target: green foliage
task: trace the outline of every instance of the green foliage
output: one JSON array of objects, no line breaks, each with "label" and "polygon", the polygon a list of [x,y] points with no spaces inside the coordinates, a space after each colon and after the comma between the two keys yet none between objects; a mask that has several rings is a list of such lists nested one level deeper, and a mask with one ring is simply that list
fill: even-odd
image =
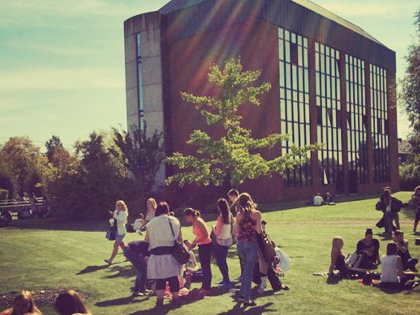
[{"label": "green foliage", "polygon": [[405,58],[407,62],[407,66],[404,77],[400,82],[401,92],[399,93],[399,97],[401,104],[407,113],[413,130],[412,136],[410,140],[415,153],[420,153],[420,10],[415,13],[415,23],[417,27],[417,35],[414,40],[413,44],[409,46],[408,52]]},{"label": "green foliage", "polygon": [[413,44],[409,46],[408,52],[405,58],[407,62],[407,66],[404,77],[400,82],[401,90],[399,94],[400,105],[404,108],[408,115],[411,126],[413,129],[409,139],[409,141],[412,147],[413,154],[409,160],[400,167],[400,184],[401,188],[411,190],[420,184],[420,10],[415,13],[415,23],[417,27],[417,35],[414,40]]},{"label": "green foliage", "polygon": [[281,142],[289,140],[289,134],[273,134],[261,139],[254,139],[250,130],[241,127],[242,117],[238,113],[239,108],[245,104],[260,105],[259,96],[264,93],[268,92],[271,87],[270,83],[264,83],[258,86],[251,86],[260,76],[262,71],[243,71],[240,59],[229,59],[221,70],[217,65],[211,65],[208,79],[214,90],[216,97],[201,96],[185,93],[181,93],[184,100],[195,105],[199,109],[207,124],[217,130],[222,132],[222,136],[217,138],[200,130],[193,131],[187,144],[197,146],[197,154],[193,156],[176,152],[165,160],[168,164],[177,166],[180,171],[167,179],[167,185],[177,181],[181,186],[192,183],[197,183],[206,186],[212,184],[220,187],[228,179],[233,187],[242,183],[247,179],[255,179],[261,176],[270,176],[274,173],[283,173],[287,168],[291,169],[306,162],[308,152],[321,147],[317,145],[310,145],[302,148],[292,144],[290,153],[270,160],[265,159],[263,155],[264,150],[274,149],[278,153]]},{"label": "green foliage", "polygon": [[65,165],[60,164],[54,171],[49,187],[49,193],[51,200],[53,210],[55,216],[64,217],[78,220],[106,218],[109,210],[113,210],[116,200],[121,199],[121,188],[119,184],[121,176],[112,161],[112,157],[103,143],[103,137],[94,132],[90,136],[89,140],[75,143],[76,155],[73,159],[69,159]]},{"label": "green foliage", "polygon": [[420,165],[419,156],[417,155],[411,160],[405,163],[399,167],[400,183],[400,189],[407,190],[414,190],[414,188],[420,185]]},{"label": "green foliage", "polygon": [[137,186],[144,193],[150,193],[154,184],[156,176],[160,167],[165,159],[163,143],[163,133],[155,131],[150,137],[146,136],[146,126],[143,130],[131,128],[134,130],[130,133],[113,128],[114,141],[116,146],[119,150],[114,149],[110,149],[111,154],[122,162],[124,166],[133,176]]},{"label": "green foliage", "polygon": [[0,152],[0,161],[1,167],[8,171],[9,178],[13,184],[15,193],[30,192],[36,191],[35,190],[34,182],[29,179],[37,177],[42,181],[43,176],[45,169],[47,166],[47,158],[40,153],[40,149],[36,146],[26,137],[12,137],[9,141],[5,143]]}]

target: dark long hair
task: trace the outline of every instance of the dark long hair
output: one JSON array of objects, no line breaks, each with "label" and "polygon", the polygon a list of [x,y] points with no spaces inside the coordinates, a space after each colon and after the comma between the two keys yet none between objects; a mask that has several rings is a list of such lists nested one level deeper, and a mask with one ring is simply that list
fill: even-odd
[{"label": "dark long hair", "polygon": [[75,313],[87,314],[91,314],[90,310],[85,306],[78,293],[73,290],[68,290],[68,291],[59,295],[55,301],[54,306],[55,310],[61,315],[71,315]]},{"label": "dark long hair", "polygon": [[155,214],[156,217],[161,215],[165,215],[169,214],[170,210],[169,205],[165,202],[159,202],[156,209]]},{"label": "dark long hair", "polygon": [[221,199],[218,199],[217,204],[218,209],[222,217],[224,224],[229,224],[230,222],[231,213],[229,207],[227,200],[223,198],[219,198]]},{"label": "dark long hair", "polygon": [[196,217],[196,218],[201,216],[201,215],[200,211],[192,209],[193,208],[188,208],[183,211],[183,216],[191,216]]}]

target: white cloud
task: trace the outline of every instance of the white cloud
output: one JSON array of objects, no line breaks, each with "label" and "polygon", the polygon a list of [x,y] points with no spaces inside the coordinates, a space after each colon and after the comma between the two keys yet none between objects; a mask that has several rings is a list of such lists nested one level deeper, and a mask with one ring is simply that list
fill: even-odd
[{"label": "white cloud", "polygon": [[97,88],[118,89],[123,89],[125,85],[124,73],[124,69],[117,70],[111,69],[91,68],[58,69],[52,68],[29,68],[29,69],[9,71],[2,71],[0,74],[0,90],[31,90],[35,89],[40,90],[59,90],[82,89],[93,89]]}]

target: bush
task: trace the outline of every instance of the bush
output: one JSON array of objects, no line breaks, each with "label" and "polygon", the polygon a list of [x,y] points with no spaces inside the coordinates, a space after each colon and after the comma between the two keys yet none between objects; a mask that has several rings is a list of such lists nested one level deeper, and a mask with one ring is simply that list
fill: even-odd
[{"label": "bush", "polygon": [[415,187],[420,185],[420,165],[414,162],[407,162],[402,165],[401,165],[399,169],[400,179],[400,189],[402,190],[409,191],[413,191]]}]

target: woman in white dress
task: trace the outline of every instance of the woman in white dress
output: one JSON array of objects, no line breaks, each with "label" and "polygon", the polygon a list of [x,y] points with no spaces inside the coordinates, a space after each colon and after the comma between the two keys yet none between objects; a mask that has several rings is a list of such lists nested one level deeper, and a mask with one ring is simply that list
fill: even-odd
[{"label": "woman in white dress", "polygon": [[110,211],[111,214],[113,214],[113,219],[115,219],[117,224],[117,233],[112,253],[110,258],[104,261],[109,265],[111,265],[118,252],[118,246],[124,251],[125,245],[123,239],[127,233],[126,226],[128,215],[128,209],[124,201],[120,200],[116,204],[116,210],[113,212]]},{"label": "woman in white dress", "polygon": [[178,294],[180,289],[180,285],[178,280],[178,276],[182,271],[182,265],[171,255],[175,240],[177,239],[182,242],[181,226],[179,220],[173,216],[169,216],[169,205],[165,202],[160,202],[157,207],[155,216],[147,225],[146,241],[150,243],[149,249],[151,254],[148,261],[147,272],[147,278],[155,281],[157,298],[156,307],[163,307],[163,299],[167,281],[168,281],[173,298],[171,303],[179,304],[179,299]]}]

